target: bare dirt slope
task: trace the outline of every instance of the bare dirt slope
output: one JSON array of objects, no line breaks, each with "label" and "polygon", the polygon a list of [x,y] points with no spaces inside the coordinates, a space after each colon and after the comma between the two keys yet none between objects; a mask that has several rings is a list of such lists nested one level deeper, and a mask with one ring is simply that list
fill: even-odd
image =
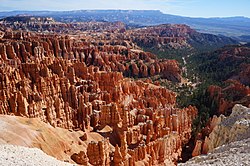
[{"label": "bare dirt slope", "polygon": [[1,144],[0,147],[0,165],[3,166],[12,166],[21,165],[30,166],[34,165],[39,166],[73,166],[73,164],[68,163],[57,160],[54,158],[50,156],[49,156],[40,150],[36,148],[30,148],[19,146],[10,145],[6,144]]},{"label": "bare dirt slope", "polygon": [[36,118],[27,118],[14,116],[0,115],[0,144],[6,144],[19,145],[29,147],[35,147],[40,149],[45,152],[45,153],[63,161],[69,161],[73,163],[70,157],[73,153],[78,153],[81,151],[86,151],[88,143],[94,140],[102,140],[102,136],[97,133],[86,133],[88,138],[86,141],[82,141],[80,138],[85,133],[81,131],[71,132],[68,130],[60,128],[55,128],[50,125],[43,122]]}]

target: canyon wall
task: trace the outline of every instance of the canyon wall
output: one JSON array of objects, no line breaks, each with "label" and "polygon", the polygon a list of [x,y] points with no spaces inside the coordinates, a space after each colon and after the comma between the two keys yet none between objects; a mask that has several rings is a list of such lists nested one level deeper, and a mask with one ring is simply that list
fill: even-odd
[{"label": "canyon wall", "polygon": [[[105,165],[135,165],[139,164],[146,165],[158,165],[166,163],[174,163],[180,156],[183,145],[190,139],[192,121],[197,113],[196,108],[191,106],[182,109],[176,108],[176,93],[146,81],[136,81],[122,76],[128,73],[142,77],[162,73],[162,76],[172,77],[175,73],[179,74],[177,62],[172,60],[159,60],[149,53],[134,51],[124,54],[128,49],[112,46],[97,47],[81,40],[67,36],[49,35],[41,35],[29,32],[12,32],[6,32],[0,44],[0,114],[20,116],[28,118],[36,118],[55,127],[85,132],[81,140],[88,141],[88,145],[81,151],[71,151],[71,159],[80,164]],[[101,136],[103,140],[89,140],[87,133],[96,133]]]}]

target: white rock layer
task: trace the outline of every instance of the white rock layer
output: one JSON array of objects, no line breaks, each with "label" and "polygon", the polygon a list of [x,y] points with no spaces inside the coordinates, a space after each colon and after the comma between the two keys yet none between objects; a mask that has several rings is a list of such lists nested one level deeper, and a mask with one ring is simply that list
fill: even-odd
[{"label": "white rock layer", "polygon": [[66,163],[58,160],[50,156],[49,156],[39,149],[35,148],[29,148],[20,146],[16,146],[7,144],[0,144],[0,166],[73,166],[73,164]]},{"label": "white rock layer", "polygon": [[187,162],[182,164],[177,165],[186,166],[229,166],[227,165],[234,166],[246,166],[250,165],[250,108],[248,108],[238,104],[233,107],[230,117],[226,117],[222,115],[219,117],[221,122],[218,124],[206,139],[205,142],[206,143],[210,153],[192,158],[192,159]]}]

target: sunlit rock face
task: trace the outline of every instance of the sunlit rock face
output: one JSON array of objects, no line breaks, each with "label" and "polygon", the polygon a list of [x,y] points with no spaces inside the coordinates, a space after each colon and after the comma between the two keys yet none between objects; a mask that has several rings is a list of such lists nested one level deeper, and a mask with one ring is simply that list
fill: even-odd
[{"label": "sunlit rock face", "polygon": [[204,146],[206,146],[208,150],[208,152],[210,152],[215,148],[224,144],[231,142],[238,141],[249,138],[250,136],[250,130],[249,126],[250,122],[250,108],[248,108],[238,104],[237,104],[233,107],[231,115],[228,117],[224,117],[223,115],[220,117],[221,121],[218,125],[215,126],[214,130],[210,133],[209,137],[205,140]]},{"label": "sunlit rock face", "polygon": [[214,117],[213,120],[214,127],[212,132],[206,137],[204,142],[200,141],[196,142],[195,150],[193,152],[194,156],[198,155],[202,153],[207,155],[198,156],[193,158],[186,163],[179,165],[189,165],[193,166],[204,165],[221,165],[221,163],[225,163],[231,165],[249,165],[250,161],[249,160],[250,127],[249,129],[250,121],[250,109],[237,103],[233,108],[230,116],[226,117],[222,115],[219,117]]},{"label": "sunlit rock face", "polygon": [[[55,127],[85,132],[79,138],[78,143],[74,140],[71,146],[74,147],[74,143],[85,145],[80,152],[78,148],[71,148],[70,152],[62,147],[59,151],[71,156],[69,160],[80,164],[105,165],[113,164],[118,165],[164,165],[164,163],[174,163],[181,155],[182,147],[191,138],[191,124],[197,113],[196,108],[191,106],[182,109],[176,108],[176,94],[166,88],[147,82],[133,80],[122,75],[129,75],[141,77],[146,77],[157,74],[177,82],[180,78],[180,72],[177,62],[172,60],[159,60],[152,54],[134,50],[130,52],[127,47],[105,46],[97,47],[78,39],[67,36],[51,35],[41,35],[29,32],[8,31],[0,42],[0,114],[20,116],[28,118],[36,118]],[[124,50],[128,51],[128,55],[123,55]],[[90,136],[94,133],[99,136]]]}]

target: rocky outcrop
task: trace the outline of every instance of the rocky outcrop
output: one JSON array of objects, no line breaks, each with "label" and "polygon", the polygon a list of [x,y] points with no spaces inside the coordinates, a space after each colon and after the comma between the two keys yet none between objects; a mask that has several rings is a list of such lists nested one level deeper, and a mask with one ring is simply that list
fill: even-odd
[{"label": "rocky outcrop", "polygon": [[102,140],[104,141],[94,142],[90,142],[92,143],[88,144],[87,151],[87,155],[89,159],[89,163],[96,166],[101,166],[101,165],[105,166],[106,165],[110,165],[110,158],[109,154],[110,152],[109,141],[107,140]]},{"label": "rocky outcrop", "polygon": [[163,78],[174,81],[175,82],[181,82],[182,77],[181,76],[181,71],[178,65],[178,62],[175,60],[169,60],[165,63],[164,68],[162,74],[162,78]]},{"label": "rocky outcrop", "polygon": [[250,138],[234,142],[221,146],[217,148],[212,152],[206,155],[203,155],[195,157],[191,159],[185,163],[178,164],[178,166],[198,166],[202,165],[213,166],[222,165],[226,163],[228,165],[236,166],[241,165],[249,165],[250,163],[250,157],[249,150]]},{"label": "rocky outcrop", "polygon": [[192,156],[197,156],[202,154],[206,154],[214,149],[219,146],[226,144],[230,142],[238,141],[240,140],[249,138],[248,124],[248,118],[249,108],[246,107],[238,104],[237,104],[233,107],[231,115],[228,117],[223,116],[225,115],[218,116],[220,117],[214,116],[212,119],[208,124],[203,130],[197,137],[195,144],[196,144],[192,154]]},{"label": "rocky outcrop", "polygon": [[238,141],[249,138],[250,136],[249,119],[250,119],[249,115],[250,109],[241,105],[236,104],[233,108],[231,115],[227,118],[222,115],[221,116],[221,121],[214,129],[206,139],[204,145],[204,146],[208,147],[209,151],[211,151],[217,147],[231,142]]},{"label": "rocky outcrop", "polygon": [[[249,146],[250,130],[249,126],[250,122],[250,108],[237,104],[233,108],[231,115],[228,118],[223,115],[219,117],[214,117],[212,123],[211,121],[211,126],[213,129],[209,136],[205,138],[205,141],[198,140],[196,143],[195,149],[193,152],[193,156],[201,154],[208,154],[205,156],[198,156],[193,158],[185,164],[179,164],[182,165],[201,165],[205,164],[210,165],[217,165],[220,163],[226,163],[232,165],[248,165],[249,161]],[[216,160],[213,159],[216,158]]]},{"label": "rocky outcrop", "polygon": [[208,91],[211,99],[218,103],[218,110],[217,114],[219,115],[222,114],[227,115],[231,113],[231,111],[232,107],[236,104],[241,104],[247,106],[249,106],[250,102],[249,97],[250,91],[249,87],[244,85],[237,81],[233,80],[228,80],[225,82],[229,85],[226,88],[222,89],[221,87],[217,86],[213,86],[213,85],[208,88]]},{"label": "rocky outcrop", "polygon": [[[224,82],[228,85],[224,88],[220,88],[222,87],[212,85],[208,87],[208,94],[214,109],[216,115],[207,122],[207,126],[202,129],[200,133],[198,133],[194,142],[195,146],[193,150],[192,156],[197,156],[202,154],[206,154],[212,149],[221,145],[222,145],[219,140],[214,141],[218,143],[219,144],[211,148],[209,141],[210,143],[209,137],[214,131],[224,119],[224,115],[228,116],[230,115],[231,116],[238,105],[236,104],[241,104],[244,106],[249,107],[250,102],[249,97],[249,87],[244,85],[239,82],[235,80],[228,80]],[[221,136],[220,134],[218,137],[219,138],[227,139],[224,132],[220,131]],[[236,133],[232,129],[231,133]]]},{"label": "rocky outcrop", "polygon": [[217,51],[218,55],[218,58],[220,62],[226,64],[225,66],[229,65],[233,66],[238,69],[230,75],[230,79],[236,80],[242,84],[245,85],[250,85],[249,72],[250,65],[249,62],[250,58],[249,54],[250,52],[250,48],[244,45],[241,45],[239,46],[225,47]]},{"label": "rocky outcrop", "polygon": [[77,164],[84,165],[88,165],[88,159],[85,152],[84,151],[80,151],[79,154],[75,153],[71,156],[71,159],[77,163]]}]

